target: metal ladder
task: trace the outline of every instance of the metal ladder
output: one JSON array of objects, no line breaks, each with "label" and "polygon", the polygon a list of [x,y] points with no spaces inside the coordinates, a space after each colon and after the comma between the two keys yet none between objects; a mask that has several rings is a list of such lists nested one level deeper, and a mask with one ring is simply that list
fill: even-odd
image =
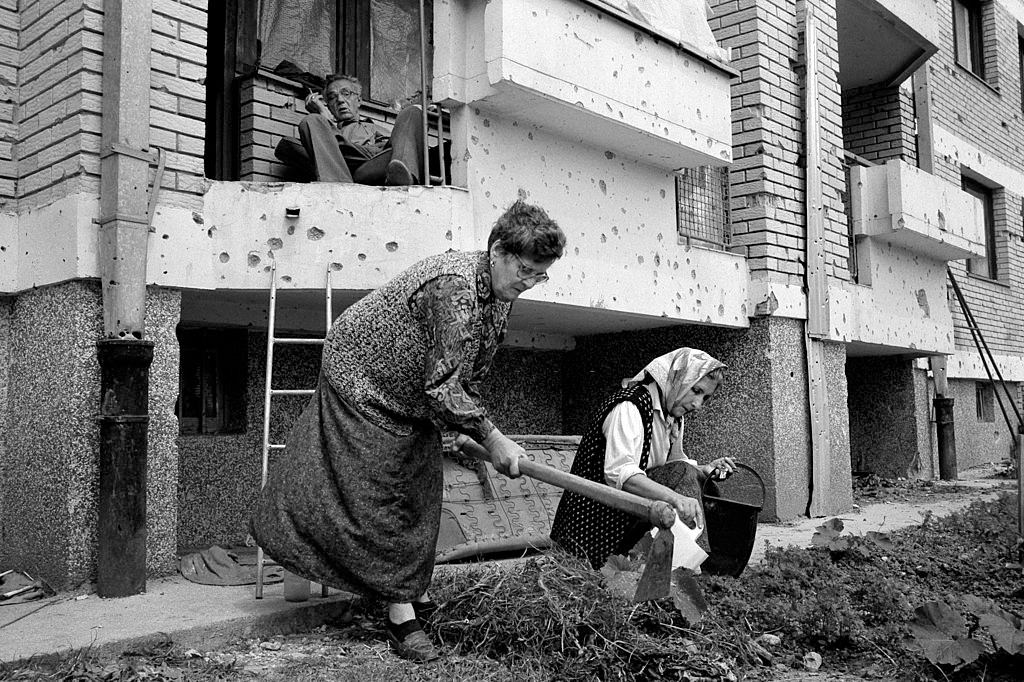
[{"label": "metal ladder", "polygon": [[[272,263],[269,300],[264,402],[261,474],[261,489],[266,485],[268,477],[269,456],[271,451],[284,449],[286,444],[270,442],[270,426],[272,399],[279,396],[313,396],[315,389],[273,389],[272,384],[274,349],[276,345],[323,345],[326,338],[280,338],[275,336],[277,290],[276,263]],[[326,271],[325,296],[325,337],[332,324],[332,300],[331,271],[329,267]],[[257,546],[257,577],[255,599],[263,599],[265,557],[262,547]],[[322,597],[328,596],[328,586],[321,586]]]}]

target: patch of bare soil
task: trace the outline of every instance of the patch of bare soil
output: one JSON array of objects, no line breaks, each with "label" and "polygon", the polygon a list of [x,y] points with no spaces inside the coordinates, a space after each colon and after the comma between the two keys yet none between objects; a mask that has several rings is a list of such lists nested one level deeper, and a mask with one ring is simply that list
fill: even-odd
[{"label": "patch of bare soil", "polygon": [[447,654],[441,661],[420,666],[397,659],[389,650],[382,630],[380,605],[369,605],[348,620],[290,636],[243,640],[207,653],[170,646],[130,653],[115,661],[94,661],[84,657],[63,660],[56,666],[26,666],[0,670],[0,680],[186,680],[355,681],[400,680],[614,680],[732,682],[741,680],[839,682],[894,680],[958,682],[1019,680],[1024,664],[1024,579],[1015,495],[1003,494],[998,500],[981,501],[947,518],[927,517],[921,525],[889,534],[849,535],[835,518],[823,523],[812,548],[769,549],[762,564],[748,568],[740,578],[703,576],[698,579],[707,603],[702,618],[687,617],[673,599],[636,605],[606,590],[607,576],[547,554],[509,566],[483,565],[464,572],[439,574],[432,591],[443,605],[430,629]]},{"label": "patch of bare soil", "polygon": [[[853,494],[854,502],[861,506],[883,502],[896,502],[912,504],[926,503],[931,500],[956,498],[977,491],[973,485],[952,482],[899,478],[885,478],[872,473],[864,474],[855,473],[853,477]],[[994,465],[974,474],[1005,483],[1007,488],[1012,488],[1015,474],[1008,462],[1003,465]]]}]

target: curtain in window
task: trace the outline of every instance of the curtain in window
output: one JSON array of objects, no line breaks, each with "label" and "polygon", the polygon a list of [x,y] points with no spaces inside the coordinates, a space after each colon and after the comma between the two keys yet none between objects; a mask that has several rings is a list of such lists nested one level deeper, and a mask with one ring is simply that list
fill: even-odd
[{"label": "curtain in window", "polygon": [[337,21],[336,0],[306,0],[300,3],[293,0],[262,0],[259,21],[259,38],[262,44],[262,64],[272,71],[284,60],[294,63],[302,70],[318,76],[325,76],[335,71],[336,57],[335,29]]},{"label": "curtain in window", "polygon": [[[420,72],[420,39],[419,0],[372,0],[370,18],[371,60],[370,95],[373,100],[389,103],[405,100],[421,89]],[[428,0],[425,4],[427,42],[426,63],[428,98],[432,75],[432,15],[432,2]]]}]

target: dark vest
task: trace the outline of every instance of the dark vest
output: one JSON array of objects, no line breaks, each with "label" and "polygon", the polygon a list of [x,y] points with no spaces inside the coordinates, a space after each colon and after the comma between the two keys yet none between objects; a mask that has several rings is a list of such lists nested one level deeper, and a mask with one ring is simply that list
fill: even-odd
[{"label": "dark vest", "polygon": [[[567,490],[561,497],[552,527],[551,538],[569,551],[590,561],[595,568],[601,568],[610,554],[627,552],[629,548],[620,547],[627,530],[637,523],[636,517]],[[630,402],[639,409],[644,429],[644,440],[639,466],[646,470],[649,457],[653,419],[653,403],[648,390],[643,384],[617,391],[604,402],[582,438],[571,468],[571,474],[605,485],[604,474],[606,439],[602,430],[603,422],[614,407],[623,402]]]}]

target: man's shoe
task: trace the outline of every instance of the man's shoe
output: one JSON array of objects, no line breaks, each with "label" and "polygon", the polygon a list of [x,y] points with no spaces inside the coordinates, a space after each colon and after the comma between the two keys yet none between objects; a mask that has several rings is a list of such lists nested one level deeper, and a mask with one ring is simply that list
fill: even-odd
[{"label": "man's shoe", "polygon": [[427,662],[440,658],[440,654],[423,631],[419,621],[415,618],[400,624],[391,623],[390,618],[385,617],[389,641],[391,647],[399,657],[417,662]]},{"label": "man's shoe", "polygon": [[385,185],[390,186],[406,186],[414,184],[414,177],[406,164],[402,160],[393,159],[386,165],[386,174]]}]

